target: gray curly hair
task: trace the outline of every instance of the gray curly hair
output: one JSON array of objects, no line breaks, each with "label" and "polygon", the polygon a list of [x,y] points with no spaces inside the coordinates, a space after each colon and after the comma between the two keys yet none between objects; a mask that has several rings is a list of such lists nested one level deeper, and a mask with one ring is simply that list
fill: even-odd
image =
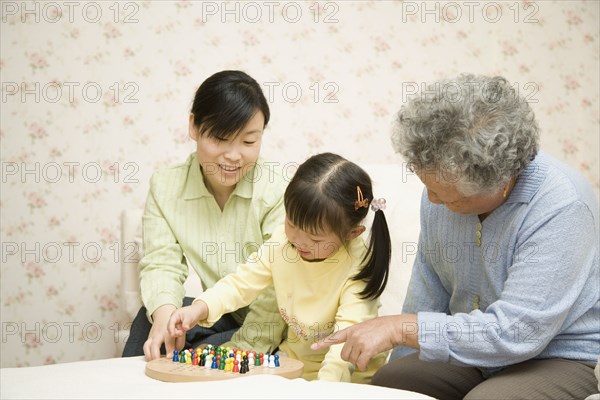
[{"label": "gray curly hair", "polygon": [[497,190],[522,171],[536,155],[539,147],[539,129],[532,110],[524,98],[502,77],[490,77],[464,74],[453,80],[442,80],[429,85],[417,96],[401,107],[396,118],[392,135],[392,142],[395,150],[400,153],[414,170],[434,169],[455,177],[455,188],[466,196]]}]

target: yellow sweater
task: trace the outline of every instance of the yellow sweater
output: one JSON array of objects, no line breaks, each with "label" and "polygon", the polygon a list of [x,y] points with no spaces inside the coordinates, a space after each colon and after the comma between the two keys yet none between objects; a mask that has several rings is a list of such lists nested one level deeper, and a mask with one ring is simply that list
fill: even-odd
[{"label": "yellow sweater", "polygon": [[[282,228],[274,233],[272,238],[250,257],[247,263],[240,266],[237,272],[227,276],[197,298],[207,303],[209,310],[207,321],[200,321],[201,325],[209,326],[215,323],[222,315],[247,305],[266,288],[273,284],[275,289],[277,304],[284,320],[288,323],[287,336],[278,348],[291,357],[302,361],[305,367],[303,379],[368,383],[376,370],[384,364],[387,353],[381,353],[372,360],[366,372],[354,371],[354,365],[342,360],[340,356],[342,345],[335,345],[326,350],[313,351],[310,345],[336,331],[377,316],[378,301],[360,299],[358,294],[366,286],[364,282],[350,279],[358,272],[362,258],[366,249],[362,238],[355,239],[326,260],[318,262],[304,261],[286,238]],[[270,332],[257,332],[268,336]]]}]

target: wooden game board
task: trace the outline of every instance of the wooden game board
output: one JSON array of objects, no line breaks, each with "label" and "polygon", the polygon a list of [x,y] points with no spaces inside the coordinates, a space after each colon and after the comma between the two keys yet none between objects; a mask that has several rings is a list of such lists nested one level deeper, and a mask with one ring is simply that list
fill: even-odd
[{"label": "wooden game board", "polygon": [[222,380],[238,378],[263,374],[268,374],[277,375],[292,379],[300,377],[303,373],[304,366],[302,362],[297,360],[286,357],[280,357],[280,366],[273,368],[265,366],[254,366],[245,374],[226,372],[222,370],[207,368],[185,363],[174,362],[170,359],[162,357],[151,361],[146,364],[145,372],[148,377],[167,382],[183,382],[206,381]]}]

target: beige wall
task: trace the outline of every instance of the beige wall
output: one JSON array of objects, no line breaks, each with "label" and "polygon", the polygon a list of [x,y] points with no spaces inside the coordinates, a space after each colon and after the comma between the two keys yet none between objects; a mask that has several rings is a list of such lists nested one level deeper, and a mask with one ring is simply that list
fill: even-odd
[{"label": "beige wall", "polygon": [[597,1],[500,2],[320,2],[318,8],[311,2],[65,2],[2,2],[1,40],[2,108],[1,112],[2,178],[1,209],[2,262],[1,273],[2,367],[32,365],[114,356],[116,332],[120,329],[119,268],[119,213],[124,209],[143,206],[151,173],[159,167],[183,161],[194,146],[187,136],[187,115],[195,89],[208,75],[223,69],[243,69],[262,84],[269,98],[273,116],[264,141],[263,156],[282,163],[302,161],[309,153],[335,151],[359,163],[401,163],[391,149],[389,135],[392,116],[409,94],[426,82],[467,72],[504,75],[531,101],[542,129],[542,148],[580,170],[599,191],[598,160],[599,138],[598,42],[599,5]]}]

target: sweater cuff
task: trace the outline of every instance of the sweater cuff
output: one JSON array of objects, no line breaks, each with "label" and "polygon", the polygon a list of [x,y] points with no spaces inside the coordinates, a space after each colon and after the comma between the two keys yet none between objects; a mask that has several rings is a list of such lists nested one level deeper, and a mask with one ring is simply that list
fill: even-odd
[{"label": "sweater cuff", "polygon": [[346,382],[348,383],[352,381],[352,374],[354,370],[354,366],[350,363],[341,361],[342,362],[329,362],[325,361],[322,366],[319,370],[317,375],[317,379],[321,381],[338,382]]},{"label": "sweater cuff", "polygon": [[204,292],[196,298],[194,299],[193,303],[201,300],[205,302],[208,307],[208,315],[206,321],[198,321],[198,325],[205,327],[210,327],[214,325],[223,315],[223,311],[221,303],[219,300],[219,295],[218,291],[214,290],[209,290]]},{"label": "sweater cuff", "polygon": [[341,352],[344,344],[335,344],[328,349],[322,362],[318,374],[318,380],[321,380],[335,382],[351,382],[352,374],[354,370],[354,366],[350,362],[344,361],[341,357]]},{"label": "sweater cuff", "polygon": [[420,352],[419,359],[423,361],[436,362],[448,362],[450,353],[449,342],[455,338],[456,334],[453,324],[449,324],[448,320],[449,316],[443,313],[425,312],[420,312],[417,314],[418,328],[418,340],[420,347]]}]

